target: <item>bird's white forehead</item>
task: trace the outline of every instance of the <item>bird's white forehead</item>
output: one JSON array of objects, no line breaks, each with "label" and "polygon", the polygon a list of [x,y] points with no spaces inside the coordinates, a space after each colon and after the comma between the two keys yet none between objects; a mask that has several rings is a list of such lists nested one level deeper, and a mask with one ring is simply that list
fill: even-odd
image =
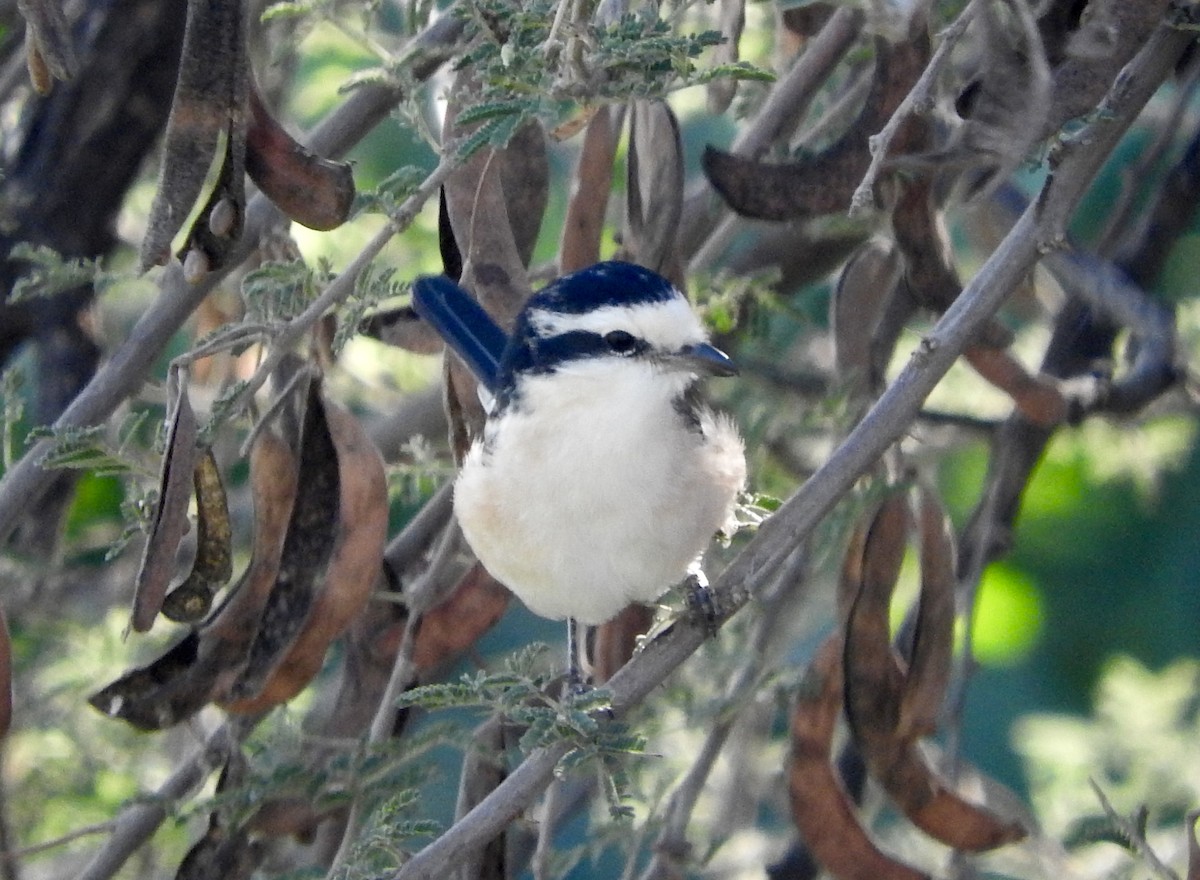
[{"label": "bird's white forehead", "polygon": [[705,341],[708,337],[703,325],[684,297],[678,296],[665,301],[622,305],[607,305],[582,313],[574,314],[535,309],[530,312],[529,319],[537,334],[544,337],[579,331],[602,335],[615,330],[625,331],[644,340],[652,346],[665,350],[676,350],[684,345]]}]

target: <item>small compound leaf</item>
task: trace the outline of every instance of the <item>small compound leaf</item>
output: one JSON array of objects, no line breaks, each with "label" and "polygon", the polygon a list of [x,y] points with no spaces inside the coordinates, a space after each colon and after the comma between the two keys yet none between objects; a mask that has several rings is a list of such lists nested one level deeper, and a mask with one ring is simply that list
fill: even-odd
[{"label": "small compound leaf", "polygon": [[293,506],[276,579],[261,617],[244,672],[231,688],[227,704],[257,696],[304,625],[312,607],[319,578],[323,575],[334,546],[340,489],[337,457],[326,418],[318,380],[310,382],[302,430],[297,497]]},{"label": "small compound leaf", "polygon": [[928,876],[890,857],[876,847],[857,818],[851,800],[843,788],[831,763],[832,741],[842,699],[843,683],[841,658],[844,650],[841,637],[835,634],[828,639],[817,652],[800,687],[791,717],[791,748],[788,772],[790,802],[793,820],[801,837],[817,861],[837,880],[926,880]]},{"label": "small compound leaf", "polygon": [[167,595],[161,608],[165,617],[176,622],[195,622],[204,617],[210,609],[215,592],[227,583],[232,573],[232,530],[226,496],[219,469],[211,449],[205,449],[196,462],[193,477],[193,482],[197,503],[197,549],[192,571],[186,580]]},{"label": "small compound leaf", "polygon": [[179,389],[170,418],[166,448],[160,475],[158,500],[150,531],[147,538],[136,583],[131,624],[135,631],[144,632],[150,629],[162,606],[170,580],[174,572],[177,551],[187,528],[187,517],[196,452],[197,422],[185,389]]},{"label": "small compound leaf", "polygon": [[329,434],[336,452],[340,495],[337,511],[336,537],[320,588],[304,624],[261,691],[248,701],[239,701],[226,706],[231,711],[255,713],[287,701],[300,692],[319,671],[330,643],[344,632],[365,605],[379,577],[387,527],[388,508],[386,480],[382,458],[357,419],[342,408],[326,401],[323,408]]},{"label": "small compound leaf", "polygon": [[246,136],[246,169],[251,178],[267,197],[291,219],[313,230],[332,230],[346,221],[353,206],[355,189],[351,167],[347,163],[335,162],[318,156],[296,141],[268,111],[255,85],[251,83],[249,89],[250,118]]}]

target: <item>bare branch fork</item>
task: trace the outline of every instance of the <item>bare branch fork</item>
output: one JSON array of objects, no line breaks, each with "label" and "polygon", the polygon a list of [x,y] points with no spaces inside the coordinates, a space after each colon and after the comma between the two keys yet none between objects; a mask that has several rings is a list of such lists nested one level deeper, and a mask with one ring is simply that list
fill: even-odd
[{"label": "bare branch fork", "polygon": [[[768,571],[810,535],[822,518],[891,445],[905,434],[929,393],[1041,254],[1055,249],[1063,239],[1066,224],[1086,189],[1116,144],[1193,39],[1192,33],[1162,24],[1114,83],[1100,112],[1077,136],[1062,144],[1056,166],[1037,199],[1025,210],[1008,234],[913,354],[908,364],[826,463],[760,528],[756,536],[730,564],[715,585],[731,614],[751,599],[763,573]],[[394,877],[398,880],[445,877],[454,863],[501,833],[550,783],[557,763],[571,747],[565,743],[536,750],[465,817],[414,856]],[[608,682],[614,714],[621,716],[638,704],[705,641],[707,629],[683,619],[632,660]]]}]

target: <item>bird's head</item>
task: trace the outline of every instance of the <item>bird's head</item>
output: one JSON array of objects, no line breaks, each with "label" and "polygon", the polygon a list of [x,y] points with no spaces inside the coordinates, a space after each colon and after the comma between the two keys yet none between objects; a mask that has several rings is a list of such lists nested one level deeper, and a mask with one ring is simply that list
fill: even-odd
[{"label": "bird's head", "polygon": [[514,387],[523,376],[549,374],[567,370],[594,369],[601,373],[626,361],[647,366],[657,372],[688,376],[693,380],[702,375],[728,376],[737,373],[733,362],[709,342],[706,330],[683,294],[662,276],[633,264],[609,261],[560,278],[531,298],[521,313],[501,364],[502,383]]}]

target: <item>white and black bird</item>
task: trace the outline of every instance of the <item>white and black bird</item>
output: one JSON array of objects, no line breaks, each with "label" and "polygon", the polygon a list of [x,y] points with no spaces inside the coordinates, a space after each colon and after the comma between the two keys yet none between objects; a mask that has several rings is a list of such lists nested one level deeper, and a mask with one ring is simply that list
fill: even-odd
[{"label": "white and black bird", "polygon": [[464,459],[454,490],[454,507],[466,539],[486,569],[538,615],[595,625],[606,622],[631,603],[651,603],[698,568],[700,556],[718,531],[729,528],[746,473],[743,443],[733,423],[704,405],[698,390],[702,377],[735,375],[734,363],[710,343],[704,327],[683,294],[662,276],[632,264],[608,261],[558,279],[528,300],[508,337],[460,286],[444,276],[419,278],[413,285],[413,306],[464,360],[491,398],[486,425]]}]

